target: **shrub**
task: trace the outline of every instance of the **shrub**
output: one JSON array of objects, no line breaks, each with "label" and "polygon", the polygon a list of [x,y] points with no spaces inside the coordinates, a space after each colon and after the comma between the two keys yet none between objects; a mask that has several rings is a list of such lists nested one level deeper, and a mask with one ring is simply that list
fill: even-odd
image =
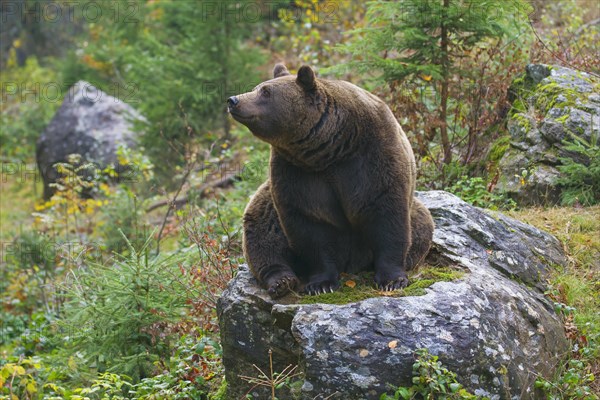
[{"label": "shrub", "polygon": [[150,232],[150,227],[143,219],[143,210],[140,203],[142,203],[132,191],[122,189],[117,189],[106,206],[101,210],[102,220],[98,225],[97,230],[102,241],[104,249],[111,253],[123,254],[129,250],[128,242],[135,248],[141,248]]},{"label": "shrub", "polygon": [[0,371],[0,398],[13,399],[34,399],[39,388],[36,379],[38,371],[41,367],[40,363],[36,360],[29,358],[24,359],[20,358],[14,362],[7,363],[1,366]]},{"label": "shrub", "polygon": [[[535,383],[535,387],[543,391],[549,400],[596,400],[600,399],[593,385],[595,380],[594,370],[600,353],[600,336],[597,326],[589,329],[579,329],[574,323],[574,317],[581,316],[578,309],[559,302],[555,302],[555,309],[563,314],[566,321],[565,325],[567,336],[573,341],[573,356],[563,365],[559,366],[556,376],[551,381],[539,376]],[[549,295],[554,298],[559,298],[563,295],[557,290],[552,290]]]},{"label": "shrub", "polygon": [[559,171],[565,176],[560,177],[558,182],[562,189],[561,200],[564,205],[573,205],[577,203],[587,206],[600,203],[600,148],[597,137],[593,136],[591,141],[588,142],[578,136],[572,135],[573,141],[564,143],[564,149],[575,156],[561,158],[562,165],[558,167]]},{"label": "shrub", "polygon": [[209,384],[218,374],[223,375],[220,344],[206,336],[198,338],[193,335],[184,335],[179,340],[172,355],[168,360],[160,362],[162,373],[152,377],[144,379],[136,385],[135,398],[148,399],[163,399],[167,398],[172,400],[201,399],[206,398],[206,394],[209,389]]},{"label": "shrub", "polygon": [[446,188],[446,190],[458,196],[465,201],[475,206],[492,209],[505,208],[515,208],[516,206],[515,202],[511,199],[505,197],[488,191],[485,181],[480,177],[476,177],[470,178],[466,176],[462,176],[455,184],[450,187]]},{"label": "shrub", "polygon": [[72,271],[70,283],[67,287],[70,301],[65,311],[65,328],[72,332],[72,343],[75,350],[83,352],[91,366],[101,371],[108,371],[130,376],[135,380],[150,376],[153,370],[152,363],[158,359],[168,357],[171,350],[169,327],[184,315],[187,288],[179,279],[179,264],[184,261],[180,254],[168,256],[149,256],[149,239],[141,249],[135,249],[130,245],[128,257],[120,256],[113,265],[94,264]]},{"label": "shrub", "polygon": [[381,395],[380,400],[410,400],[414,399],[459,400],[475,400],[481,398],[468,392],[456,379],[456,374],[450,371],[446,368],[438,361],[438,357],[430,354],[427,349],[420,349],[416,351],[417,360],[413,365],[413,385],[409,387],[398,387],[392,395],[385,394]]}]

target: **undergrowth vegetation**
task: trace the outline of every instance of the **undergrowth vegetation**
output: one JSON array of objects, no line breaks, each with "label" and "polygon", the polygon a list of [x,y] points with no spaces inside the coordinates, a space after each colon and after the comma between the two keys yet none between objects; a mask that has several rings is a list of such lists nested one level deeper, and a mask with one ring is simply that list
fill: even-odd
[{"label": "undergrowth vegetation", "polygon": [[557,311],[563,315],[567,337],[571,340],[572,349],[569,360],[560,368],[554,380],[539,379],[536,383],[537,387],[544,390],[550,399],[597,399],[600,392],[600,385],[596,378],[600,373],[600,206],[595,206],[584,209],[577,208],[528,209],[511,214],[516,218],[552,233],[564,243],[569,259],[568,267],[555,270],[551,280],[551,288],[546,295],[554,302]]},{"label": "undergrowth vegetation", "polygon": [[477,400],[482,398],[467,391],[457,380],[456,374],[444,367],[437,356],[431,355],[427,349],[419,349],[414,353],[417,359],[412,367],[413,373],[412,386],[406,387],[399,387],[394,391],[393,395],[385,394],[381,395],[380,400],[407,400],[418,399],[463,400]]}]

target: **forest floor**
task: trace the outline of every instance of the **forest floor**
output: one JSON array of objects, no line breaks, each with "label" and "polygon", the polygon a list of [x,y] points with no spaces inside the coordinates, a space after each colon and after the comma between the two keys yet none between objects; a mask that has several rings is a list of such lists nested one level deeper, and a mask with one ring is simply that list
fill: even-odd
[{"label": "forest floor", "polygon": [[[600,380],[589,379],[590,374],[600,376],[600,289],[600,206],[583,208],[565,207],[529,208],[513,211],[503,211],[507,215],[537,227],[556,236],[563,244],[568,257],[568,265],[564,267],[557,267],[551,276],[550,289],[546,294],[553,301],[564,316],[566,333],[577,351],[573,351],[571,359],[584,361],[578,366],[574,366],[569,362],[553,383],[559,392],[570,385],[566,380],[575,378],[575,385],[587,384],[596,393],[600,393]],[[3,251],[7,250],[12,240],[20,231],[30,229],[34,218],[33,214],[41,192],[39,182],[10,180],[6,180],[0,183],[0,236]],[[222,194],[235,196],[237,188],[233,188]],[[6,254],[2,254],[3,267]],[[1,346],[0,354],[7,349]]]}]

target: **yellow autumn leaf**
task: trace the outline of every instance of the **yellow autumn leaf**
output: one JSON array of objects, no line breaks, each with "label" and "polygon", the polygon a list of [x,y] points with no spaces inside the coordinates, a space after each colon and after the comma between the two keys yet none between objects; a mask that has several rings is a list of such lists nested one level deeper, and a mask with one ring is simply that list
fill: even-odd
[{"label": "yellow autumn leaf", "polygon": [[30,381],[26,386],[26,390],[29,394],[33,394],[37,392],[37,387],[35,381]]},{"label": "yellow autumn leaf", "polygon": [[99,186],[99,188],[103,193],[107,195],[110,194],[110,189],[109,185],[105,183],[101,183]]},{"label": "yellow autumn leaf", "polygon": [[74,357],[70,356],[68,360],[68,367],[72,370],[74,371],[77,370],[77,364],[74,358]]},{"label": "yellow autumn leaf", "polygon": [[345,285],[351,288],[354,288],[356,286],[356,282],[352,280],[347,280],[345,283]]},{"label": "yellow autumn leaf", "polygon": [[432,80],[432,76],[431,75],[421,74],[421,78],[426,81],[428,82]]},{"label": "yellow autumn leaf", "polygon": [[391,349],[395,349],[397,346],[398,341],[397,340],[393,340],[388,343],[388,347]]}]

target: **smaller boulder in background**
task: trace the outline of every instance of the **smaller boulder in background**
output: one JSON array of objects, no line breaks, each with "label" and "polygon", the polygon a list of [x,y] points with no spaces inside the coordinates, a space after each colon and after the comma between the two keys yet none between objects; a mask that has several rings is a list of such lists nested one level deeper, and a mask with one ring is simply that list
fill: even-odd
[{"label": "smaller boulder in background", "polygon": [[67,162],[68,155],[75,154],[81,155],[81,163],[94,163],[100,170],[112,164],[118,172],[117,151],[120,146],[135,148],[138,136],[134,129],[135,121],[146,121],[135,109],[121,100],[107,94],[85,81],[80,81],[70,88],[61,106],[37,141],[36,148],[36,161],[44,184],[44,198],[49,199],[55,191],[49,184],[55,183],[59,176],[54,166],[56,163]]},{"label": "smaller boulder in background", "polygon": [[564,142],[573,142],[575,136],[589,143],[593,137],[600,138],[600,80],[586,73],[562,67],[537,64],[527,65],[525,74],[514,81],[509,94],[513,107],[507,123],[510,136],[510,145],[499,162],[500,178],[498,182],[497,189],[506,193],[517,201],[520,206],[557,204],[560,200],[561,191],[557,181],[562,175],[558,167],[562,165],[561,158],[567,157],[584,164],[589,161],[576,154],[565,149]]}]

